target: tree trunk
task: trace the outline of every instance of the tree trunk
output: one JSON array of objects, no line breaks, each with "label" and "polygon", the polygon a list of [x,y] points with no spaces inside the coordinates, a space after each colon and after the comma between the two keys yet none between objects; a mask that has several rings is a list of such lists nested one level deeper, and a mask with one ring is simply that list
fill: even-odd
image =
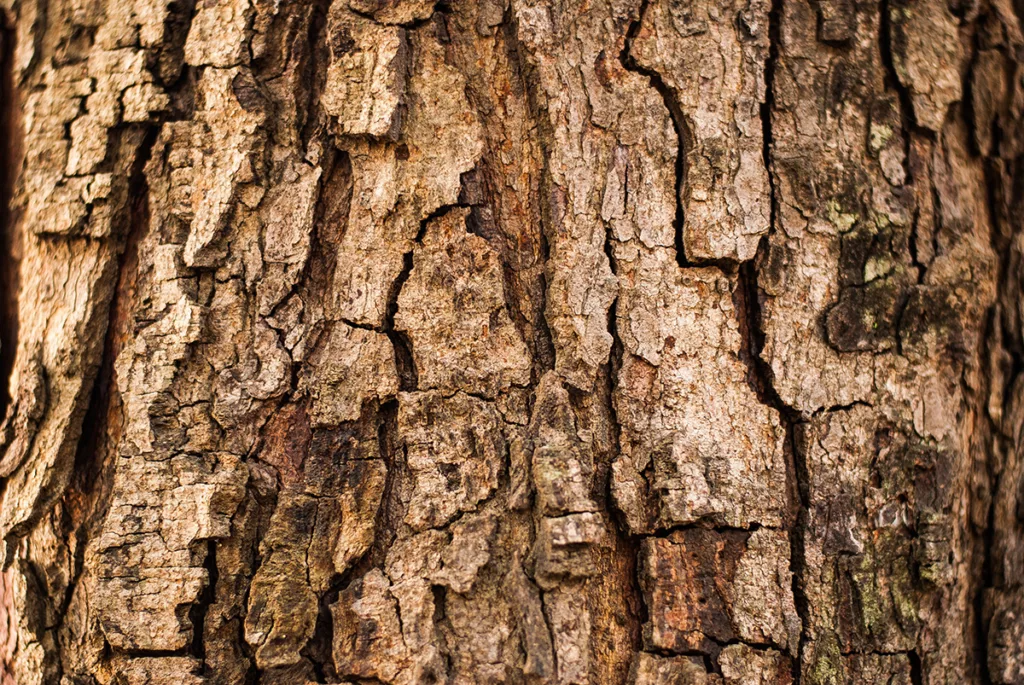
[{"label": "tree trunk", "polygon": [[6,418],[1,428],[0,682],[24,685],[304,683],[421,684],[1024,684],[1024,267],[1024,3],[998,0],[349,0],[2,0],[0,358]]}]

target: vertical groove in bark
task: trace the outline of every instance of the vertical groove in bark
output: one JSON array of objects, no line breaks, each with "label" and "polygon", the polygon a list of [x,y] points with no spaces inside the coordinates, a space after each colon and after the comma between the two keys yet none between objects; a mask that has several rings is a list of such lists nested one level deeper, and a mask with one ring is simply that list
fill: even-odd
[{"label": "vertical groove in bark", "polygon": [[[983,504],[983,521],[974,527],[975,563],[972,593],[975,649],[978,655],[977,667],[982,685],[1003,685],[1024,671],[1024,650],[1007,643],[1014,639],[1014,620],[1004,618],[1015,610],[1007,596],[1021,595],[1021,578],[1013,578],[1024,539],[1019,525],[1006,518],[1016,500],[1016,519],[1024,522],[1024,473],[1020,466],[1021,442],[1020,382],[1024,361],[1019,304],[1021,281],[1021,240],[1024,230],[1021,214],[1024,204],[1024,135],[996,117],[986,122],[974,108],[970,109],[972,127],[976,132],[975,144],[983,135],[992,137],[992,149],[976,151],[984,158],[988,207],[997,229],[991,237],[993,251],[999,256],[997,277],[999,300],[989,309],[983,347],[991,365],[979,398],[989,439],[985,446],[984,483],[971,491]],[[979,45],[973,45],[972,72],[979,67]],[[981,85],[971,81],[964,97],[972,97]],[[990,125],[989,135],[978,131]],[[1020,478],[1015,488],[1012,478]],[[1003,625],[996,624],[1002,615]],[[997,649],[1007,654],[996,654]]]},{"label": "vertical groove in bark", "polygon": [[[675,239],[677,275],[685,289],[695,282],[714,283],[720,293],[723,287],[730,291],[734,311],[724,314],[738,330],[737,349],[728,351],[730,356],[735,355],[746,370],[740,383],[763,407],[779,413],[783,435],[775,445],[767,446],[747,444],[747,448],[787,451],[792,440],[790,414],[781,403],[771,401],[771,378],[759,365],[760,344],[756,337],[759,332],[757,288],[753,251],[741,244],[749,237],[732,235],[736,242],[722,244],[721,235],[711,237],[716,219],[709,216],[718,213],[717,219],[725,223],[728,200],[715,193],[729,193],[730,173],[736,174],[735,162],[722,160],[726,155],[715,144],[721,145],[721,129],[715,131],[716,119],[710,112],[683,112],[679,102],[684,102],[692,109],[700,109],[689,89],[694,83],[684,80],[692,76],[683,73],[705,63],[696,56],[692,57],[693,63],[682,66],[674,65],[671,60],[687,59],[688,48],[681,44],[677,46],[671,41],[710,33],[706,43],[693,43],[694,49],[704,51],[709,65],[722,58],[726,72],[725,78],[741,80],[735,86],[730,82],[729,88],[744,89],[744,96],[767,100],[754,113],[755,130],[748,130],[736,121],[718,125],[734,135],[754,137],[759,134],[764,137],[755,150],[764,171],[767,187],[764,194],[769,205],[768,211],[764,211],[764,225],[759,227],[759,234],[766,234],[773,229],[771,206],[773,199],[769,170],[770,123],[764,119],[770,110],[771,69],[774,49],[774,12],[769,9],[761,18],[762,7],[750,8],[750,16],[740,14],[727,20],[728,12],[699,13],[678,12],[671,5],[658,7],[659,15],[648,22],[651,5],[644,1],[638,17],[630,27],[622,64],[629,70],[645,76],[664,104],[670,116],[678,140],[675,152],[676,172],[673,197],[675,204]],[[746,564],[763,564],[769,569],[778,557],[788,558],[791,553],[784,541],[787,533],[792,534],[793,528],[787,517],[771,510],[756,514],[744,513],[743,503],[732,501],[733,492],[715,492],[717,506],[724,508],[703,520],[700,514],[687,513],[685,507],[678,505],[683,518],[678,521],[659,521],[644,540],[642,560],[646,566],[641,572],[647,596],[646,610],[645,643],[647,654],[675,654],[700,658],[703,670],[710,677],[740,678],[771,677],[775,676],[754,676],[752,671],[741,677],[734,672],[736,655],[745,650],[764,650],[765,662],[757,665],[749,663],[751,669],[772,670],[772,660],[790,664],[778,667],[779,674],[795,672],[793,661],[775,649],[787,649],[787,630],[789,643],[788,650],[795,655],[798,649],[799,630],[793,631],[788,618],[792,609],[792,598],[788,587],[779,592],[778,597],[764,597],[763,612],[777,617],[778,622],[768,629],[763,626],[752,629],[739,618],[744,610],[741,605],[731,606],[731,599],[725,601],[725,607],[710,609],[707,616],[678,619],[673,615],[677,609],[669,598],[691,592],[700,599],[701,606],[707,601],[722,601],[713,595],[704,595],[699,581],[684,570],[673,568],[679,563],[684,569],[688,563],[703,564],[698,544],[691,548],[690,541],[703,540],[704,531],[711,527],[715,534],[706,541],[721,540],[726,556],[742,553],[748,543]],[[687,123],[686,116],[694,116],[703,127],[705,139],[698,144],[705,146],[695,157],[698,163],[714,167],[714,181],[709,180],[707,167],[703,172],[704,176],[700,181],[700,196],[695,196],[687,186],[688,167],[694,135]],[[705,418],[697,412],[680,420],[694,422],[689,426],[680,426],[681,455],[671,457],[680,460],[676,468],[694,467],[700,472],[700,460],[687,465],[683,459],[701,456],[698,439],[690,446],[685,435],[689,430],[699,433],[708,429],[702,423]],[[717,367],[700,365],[694,370],[705,377],[700,381],[713,388],[723,383],[726,387],[712,392],[729,391],[729,383],[734,380]],[[742,582],[725,563],[722,567],[700,571],[713,574],[715,584],[727,588],[734,582]],[[634,661],[634,667],[643,671],[647,669],[677,668],[668,659],[662,660],[648,656],[646,660]],[[685,202],[708,203],[699,210],[702,221],[684,225]],[[642,27],[645,23],[647,45],[641,48],[645,66],[640,66],[634,47]],[[743,56],[737,59],[732,37],[727,31],[736,28],[739,40],[751,41],[740,48]],[[748,202],[751,195],[757,197],[758,187],[743,186],[736,189],[742,196],[741,202]],[[666,340],[667,347],[661,362],[665,366],[667,356],[675,345],[678,333],[670,328],[671,333]],[[685,246],[690,239],[704,251],[696,259],[687,254]],[[704,478],[710,480],[718,467],[713,458],[709,464],[703,464]],[[718,620],[727,625],[735,619],[739,636],[729,630],[723,633]],[[658,479],[667,477],[654,475],[653,483],[645,470],[644,477],[652,491],[658,486]],[[790,581],[773,575],[775,570],[765,570],[772,583],[776,581],[789,585]],[[692,313],[697,317],[709,316],[707,327],[714,327],[713,319],[699,307]],[[673,560],[673,549],[685,550],[681,559]],[[686,599],[679,602],[678,611],[687,614]],[[791,477],[782,479],[781,488],[793,485]],[[729,450],[726,446],[723,450],[722,464],[727,463]],[[718,22],[715,28],[725,30],[709,33],[711,21]],[[619,376],[620,387],[629,383],[626,376]],[[676,314],[670,309],[661,315],[669,319]],[[683,401],[702,403],[701,399],[692,396]],[[684,626],[697,635],[693,638],[684,637],[687,633]],[[786,545],[785,551],[774,547],[777,541]],[[748,409],[744,407],[731,410],[741,415]],[[736,76],[737,61],[741,62],[740,70],[743,76]],[[734,343],[723,343],[720,338],[718,344],[728,348]],[[685,394],[687,386],[682,384],[678,391]],[[790,572],[788,561],[782,577]],[[688,640],[693,640],[693,647],[685,647]],[[686,454],[693,449],[698,451],[697,455]],[[690,335],[700,335],[697,331],[690,332],[683,328]],[[713,491],[720,486],[717,482],[711,486]],[[743,180],[754,185],[748,175]],[[746,117],[746,110],[735,116]],[[685,484],[680,494],[686,497]],[[674,293],[668,297],[686,297]],[[744,107],[750,107],[749,101],[744,101]],[[674,589],[668,578],[675,580]],[[764,71],[763,81],[760,75],[761,67]],[[768,94],[760,89],[768,86]],[[693,82],[699,83],[700,78],[693,78]],[[776,493],[784,501],[783,493]],[[715,46],[716,38],[722,44]],[[770,593],[774,588],[764,587]],[[729,616],[735,611],[736,619]],[[765,59],[759,63],[762,53]],[[723,204],[714,202],[720,198]],[[673,25],[678,34],[673,34]],[[684,345],[693,344],[685,340]],[[735,128],[743,129],[741,134]]]},{"label": "vertical groove in bark", "polygon": [[399,389],[403,391],[415,391],[418,387],[418,378],[413,356],[412,344],[408,335],[395,329],[395,316],[398,310],[398,298],[414,266],[414,252],[416,246],[421,245],[429,223],[439,218],[459,205],[446,205],[436,210],[420,222],[420,227],[413,241],[413,247],[402,255],[402,269],[392,284],[387,303],[383,329],[394,348],[395,360],[400,382]]},{"label": "vertical groove in bark", "polygon": [[[991,435],[991,443],[986,446],[984,473],[986,480],[983,498],[985,511],[981,529],[975,531],[975,553],[980,558],[975,563],[972,603],[975,624],[973,633],[974,647],[978,655],[977,669],[981,685],[993,685],[988,663],[989,651],[989,628],[987,621],[989,611],[986,606],[987,594],[994,586],[993,551],[996,511],[996,494],[999,490],[1000,478],[996,463],[1007,450],[1013,449],[1011,441],[1006,439],[1001,427],[987,411],[986,418]],[[992,355],[992,348],[1006,349],[1006,343],[996,332],[1001,330],[997,320],[1000,315],[998,306],[994,306],[990,311],[987,324],[985,348]],[[1000,283],[1006,283],[1006,265],[1011,251],[1006,249],[1000,262]],[[1004,390],[1008,400],[1001,409],[1009,411],[1009,399],[1013,376],[1007,379],[1010,383]],[[986,386],[999,382],[999,377],[987,380]],[[976,490],[972,489],[972,495],[977,495]]]},{"label": "vertical groove in bark", "polygon": [[[15,81],[15,41],[17,27],[6,9],[0,9],[0,416],[6,416],[14,388],[10,386],[18,339],[18,303],[20,230],[13,211],[14,186],[20,166],[18,145],[20,141],[19,110],[19,93]],[[15,630],[16,613],[12,571],[6,570],[0,576],[0,620],[6,627],[5,634]],[[11,663],[10,640],[9,634],[0,654],[0,682],[11,685],[17,682],[17,675]]]},{"label": "vertical groove in bark", "polygon": [[684,198],[688,192],[686,186],[687,166],[687,156],[690,146],[691,135],[684,116],[658,71],[640,66],[631,52],[633,42],[640,29],[651,0],[641,0],[637,16],[629,26],[619,58],[624,68],[648,79],[652,88],[660,95],[669,114],[678,139],[675,167],[675,188],[676,210],[673,224],[675,239],[676,261],[681,268],[697,265],[688,259],[685,248],[684,239],[685,211]]},{"label": "vertical groove in bark", "polygon": [[[1016,77],[1008,76],[1008,53],[1021,50],[1020,6],[1015,7],[1017,25],[993,12],[982,17],[973,39],[964,89],[966,116],[972,132],[972,153],[983,159],[987,208],[995,228],[991,236],[991,247],[998,257],[996,274],[997,300],[989,309],[984,333],[982,370],[986,371],[976,402],[981,433],[986,437],[975,457],[975,469],[980,473],[971,490],[973,559],[971,597],[974,614],[973,637],[980,683],[1000,685],[1018,681],[1024,673],[1024,650],[1021,595],[1024,560],[1024,473],[1021,458],[1022,395],[1021,378],[1024,356],[1021,333],[1021,238],[1024,233],[1024,132],[1020,125],[1019,99],[1022,87],[1018,63]],[[1005,27],[1007,35],[1003,41],[994,41],[980,28],[985,26]]]},{"label": "vertical groove in bark", "polygon": [[191,643],[187,646],[186,651],[198,660],[203,661],[206,657],[206,637],[204,629],[208,610],[216,599],[218,575],[216,557],[216,540],[207,540],[203,567],[206,571],[207,577],[206,585],[192,606],[189,612],[189,620],[194,628]]},{"label": "vertical groove in bark", "polygon": [[[915,125],[913,118],[913,108],[910,91],[900,78],[895,67],[892,45],[894,39],[892,33],[892,12],[897,11],[892,5],[891,0],[880,0],[879,48],[881,60],[886,72],[885,81],[886,88],[896,92],[900,106],[900,124],[903,141],[903,157],[902,164],[905,176],[905,183],[910,184],[914,181],[909,163],[910,143],[910,135],[911,131],[924,132],[925,130]],[[919,278],[923,278],[924,267],[920,266],[922,273]],[[916,264],[916,249],[912,257]]]},{"label": "vertical groove in bark", "polygon": [[[115,453],[121,429],[121,406],[115,383],[114,361],[125,345],[131,342],[131,328],[138,271],[138,243],[149,230],[148,187],[145,178],[144,169],[158,132],[155,126],[146,132],[131,170],[128,184],[129,192],[128,225],[119,256],[113,295],[110,303],[100,364],[83,420],[83,430],[78,442],[69,488],[62,503],[65,515],[64,534],[70,548],[73,565],[58,612],[61,621],[53,629],[54,634],[60,634],[85,567],[86,546],[106,510],[109,492],[102,481]],[[55,657],[62,662],[62,656],[59,652]]]},{"label": "vertical groove in bark", "polygon": [[[614,498],[612,483],[612,474],[609,470],[606,475],[605,502],[610,509],[616,537],[624,547],[629,561],[627,565],[628,585],[622,590],[628,594],[627,605],[629,612],[625,619],[629,623],[628,630],[634,652],[643,651],[643,626],[650,619],[640,584],[641,537],[630,531],[629,525],[622,512],[612,505]],[[614,396],[624,353],[624,348],[618,330],[617,299],[611,303],[608,314],[608,325],[613,341],[607,373],[607,403],[613,437],[612,444],[614,448],[612,459],[618,458],[622,452],[622,427],[616,414]],[[610,235],[606,240],[605,248],[614,274],[615,264]]]},{"label": "vertical groove in bark", "polygon": [[793,681],[797,685],[801,683],[803,654],[808,618],[807,599],[801,586],[806,567],[803,541],[807,522],[807,465],[803,454],[798,447],[795,432],[801,420],[800,412],[783,401],[774,385],[774,372],[763,357],[765,334],[763,327],[758,265],[766,261],[770,236],[782,229],[778,224],[778,199],[773,164],[773,121],[775,98],[775,72],[779,57],[780,24],[785,0],[771,0],[768,21],[769,50],[765,66],[765,99],[760,108],[763,144],[763,158],[768,177],[770,204],[770,232],[760,240],[755,258],[740,265],[739,274],[744,300],[746,357],[760,400],[777,410],[784,424],[790,510],[788,521],[791,579],[795,608],[800,620],[799,641],[792,660]]},{"label": "vertical groove in bark", "polygon": [[11,396],[11,390],[8,386],[17,347],[18,333],[17,303],[19,278],[18,257],[20,242],[18,223],[12,209],[12,200],[20,163],[19,144],[19,100],[15,80],[15,51],[16,29],[6,11],[0,8],[0,291],[0,381],[0,416],[5,415]]}]

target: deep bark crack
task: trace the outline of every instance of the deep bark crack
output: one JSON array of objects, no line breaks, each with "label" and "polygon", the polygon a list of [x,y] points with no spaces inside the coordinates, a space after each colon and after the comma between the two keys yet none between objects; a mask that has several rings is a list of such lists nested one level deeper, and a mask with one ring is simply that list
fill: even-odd
[{"label": "deep bark crack", "polygon": [[414,265],[414,249],[422,243],[429,223],[442,217],[450,211],[464,206],[456,203],[443,205],[421,220],[419,229],[409,250],[404,253],[402,270],[392,283],[388,297],[382,331],[390,340],[394,349],[396,365],[399,377],[401,391],[413,391],[418,389],[418,374],[415,364],[411,339],[407,334],[395,328],[395,317],[398,311],[398,300],[403,287],[410,276]]},{"label": "deep bark crack", "polygon": [[910,143],[910,132],[926,132],[927,130],[916,126],[913,117],[913,106],[910,91],[900,80],[895,64],[892,48],[892,23],[891,14],[892,10],[890,0],[881,0],[880,6],[879,31],[878,37],[881,61],[885,71],[886,87],[896,92],[900,106],[901,129],[904,144],[902,165],[905,173],[904,185],[908,186],[912,184],[912,171],[909,163]]},{"label": "deep bark crack", "polygon": [[658,72],[639,65],[631,53],[633,43],[640,29],[649,4],[649,0],[642,0],[637,17],[631,24],[626,34],[624,45],[619,57],[622,65],[626,70],[646,77],[664,101],[678,139],[675,167],[675,194],[676,210],[673,223],[676,258],[680,267],[696,266],[686,257],[684,234],[685,215],[684,196],[687,174],[687,155],[692,146],[692,135],[683,113],[676,102],[670,89]]},{"label": "deep bark crack", "polygon": [[784,450],[786,454],[790,508],[788,527],[790,547],[790,566],[795,607],[801,624],[800,639],[792,669],[793,683],[800,684],[802,656],[809,613],[807,600],[802,589],[802,580],[805,570],[805,557],[803,539],[808,507],[808,480],[806,459],[796,443],[796,431],[803,418],[797,410],[785,403],[774,386],[774,371],[762,356],[765,340],[760,288],[758,284],[759,266],[764,260],[771,238],[779,228],[779,200],[772,167],[774,93],[775,75],[779,58],[783,0],[772,0],[769,12],[769,51],[765,66],[765,96],[760,108],[762,131],[763,158],[768,180],[770,204],[769,232],[761,241],[754,259],[739,265],[738,276],[743,306],[737,310],[742,313],[741,329],[745,332],[745,358],[759,402],[777,410],[784,429]]},{"label": "deep bark crack", "polygon": [[[742,335],[741,358],[748,367],[748,377],[759,401],[777,411],[785,431],[784,446],[787,462],[790,508],[788,529],[790,541],[790,564],[796,609],[801,623],[800,643],[792,668],[794,683],[800,682],[800,653],[803,647],[808,612],[806,599],[801,591],[801,579],[804,569],[804,558],[801,532],[806,514],[806,466],[796,446],[795,428],[803,419],[798,412],[783,401],[774,387],[772,368],[761,356],[764,344],[757,265],[762,261],[770,236],[777,230],[778,200],[771,165],[772,128],[771,117],[774,105],[774,75],[779,53],[779,26],[782,14],[781,0],[773,0],[769,15],[769,54],[765,64],[765,98],[760,107],[763,143],[763,158],[768,177],[770,204],[769,234],[762,238],[756,258],[742,262],[726,259],[690,261],[685,254],[684,233],[685,209],[683,201],[686,181],[686,157],[691,137],[685,118],[660,74],[637,64],[630,51],[647,11],[649,0],[643,0],[637,18],[630,25],[620,58],[624,68],[647,77],[664,101],[679,140],[676,162],[676,215],[674,220],[677,262],[681,268],[714,266],[737,278],[737,314]],[[606,249],[614,266],[610,237]],[[761,526],[754,524],[748,530],[755,530]]]},{"label": "deep bark crack", "polygon": [[19,145],[20,141],[18,119],[19,104],[16,98],[17,93],[14,82],[14,49],[16,36],[14,26],[8,26],[6,13],[0,10],[0,290],[0,379],[0,420],[5,415],[10,398],[9,378],[13,368],[18,338],[18,303],[17,298],[19,278],[18,239],[17,219],[11,207],[14,185],[18,172]]},{"label": "deep bark crack", "polygon": [[207,572],[207,582],[201,594],[193,604],[189,612],[189,619],[192,625],[193,632],[189,652],[200,661],[204,661],[206,656],[205,639],[205,620],[210,606],[215,603],[218,574],[216,556],[216,541],[208,538],[206,556],[203,566]]},{"label": "deep bark crack", "polygon": [[[1022,370],[1022,350],[1018,339],[1005,329],[1000,317],[1006,316],[1006,309],[1012,309],[1016,299],[1014,295],[1019,285],[1014,283],[1014,259],[1019,256],[1011,245],[1019,229],[1012,223],[1013,210],[1021,208],[1020,196],[1000,198],[996,191],[1004,187],[999,173],[1011,174],[1011,187],[1020,188],[1024,177],[1024,156],[1018,156],[1001,170],[989,162],[984,165],[989,212],[994,224],[991,238],[993,252],[998,256],[996,281],[1002,301],[989,308],[984,350],[990,359],[995,355],[994,348],[1001,348],[1006,360],[1005,375],[987,379],[978,397],[991,397],[991,384],[1003,379],[1004,385],[999,391],[1003,399],[1002,416],[1008,416],[1012,408],[1013,389]],[[989,590],[996,589],[994,546],[996,531],[996,512],[1002,477],[997,465],[1000,458],[995,450],[1000,448],[1005,455],[1014,449],[1012,437],[1007,435],[992,415],[985,412],[992,443],[986,453],[985,471],[987,496],[984,528],[975,532],[980,559],[975,562],[974,583],[978,586],[972,589],[972,605],[974,613],[974,636],[979,680],[984,685],[992,683],[989,663],[990,653],[990,618],[985,610],[986,596]],[[1024,503],[1018,494],[1017,506],[1021,507]],[[1008,220],[1011,225],[1003,227],[999,225]],[[1006,206],[1005,212],[999,211],[1002,204]]]}]

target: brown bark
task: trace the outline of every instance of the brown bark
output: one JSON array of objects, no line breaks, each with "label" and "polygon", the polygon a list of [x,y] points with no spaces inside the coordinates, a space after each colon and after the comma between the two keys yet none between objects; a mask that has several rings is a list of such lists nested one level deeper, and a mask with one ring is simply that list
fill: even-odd
[{"label": "brown bark", "polygon": [[1024,8],[999,0],[726,0],[315,0],[3,0],[2,77],[0,371],[8,380],[1,437],[0,681],[29,684],[353,683],[666,684],[1024,683],[1024,406],[1021,257],[1024,247]]}]

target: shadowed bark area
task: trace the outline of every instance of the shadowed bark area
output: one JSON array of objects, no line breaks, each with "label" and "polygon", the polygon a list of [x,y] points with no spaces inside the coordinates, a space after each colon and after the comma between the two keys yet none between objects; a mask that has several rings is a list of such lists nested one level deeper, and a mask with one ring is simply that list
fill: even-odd
[{"label": "shadowed bark area", "polygon": [[0,682],[27,685],[357,684],[662,685],[1024,684],[1024,343],[1020,294],[1024,240],[1024,43],[1020,8],[1008,2],[917,0],[445,0],[0,0],[0,371],[6,380],[0,440]]}]

